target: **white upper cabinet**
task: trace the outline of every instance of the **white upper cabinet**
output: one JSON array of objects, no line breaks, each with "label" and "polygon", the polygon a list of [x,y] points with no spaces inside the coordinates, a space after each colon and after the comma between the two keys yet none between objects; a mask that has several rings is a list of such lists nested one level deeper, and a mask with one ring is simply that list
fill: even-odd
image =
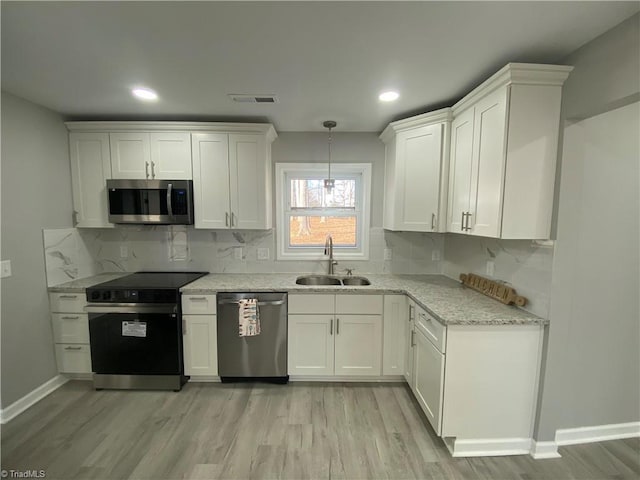
[{"label": "white upper cabinet", "polygon": [[275,132],[269,124],[259,133],[192,133],[195,222],[195,228],[212,229],[270,229],[272,222],[271,179],[271,143],[275,137]]},{"label": "white upper cabinet", "polygon": [[191,145],[189,132],[163,132],[124,132],[110,133],[112,173],[112,178],[119,179],[168,179],[172,180],[185,179],[191,179]]},{"label": "white upper cabinet", "polygon": [[385,200],[383,226],[387,230],[434,232],[444,231],[445,226],[448,160],[448,143],[451,114],[450,109],[445,109],[391,123],[383,132],[380,137],[386,145],[385,164]]},{"label": "white upper cabinet", "polygon": [[505,239],[544,239],[549,238],[553,200],[562,86],[572,68],[564,66],[525,64],[509,64],[452,107],[454,118],[452,125],[447,230],[451,232]]},{"label": "white upper cabinet", "polygon": [[108,221],[106,179],[110,178],[111,170],[109,147],[109,136],[105,133],[71,133],[69,137],[72,186],[73,195],[74,221],[76,227],[113,227]]}]

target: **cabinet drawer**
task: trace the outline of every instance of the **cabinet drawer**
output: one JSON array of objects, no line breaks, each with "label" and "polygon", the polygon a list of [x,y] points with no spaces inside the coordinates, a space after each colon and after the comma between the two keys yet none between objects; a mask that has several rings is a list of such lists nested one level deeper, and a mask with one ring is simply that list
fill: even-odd
[{"label": "cabinet drawer", "polygon": [[336,295],[336,314],[366,314],[381,315],[383,312],[383,295],[355,295],[348,294],[344,295]]},{"label": "cabinet drawer", "polygon": [[440,352],[445,353],[446,337],[446,327],[443,325],[431,315],[421,308],[416,307],[416,325]]},{"label": "cabinet drawer", "polygon": [[209,295],[183,294],[182,297],[182,314],[216,314],[216,295],[214,294]]},{"label": "cabinet drawer", "polygon": [[333,314],[335,306],[335,295],[331,294],[290,294],[288,297],[288,314]]},{"label": "cabinet drawer", "polygon": [[86,299],[86,295],[83,291],[82,293],[49,293],[50,303],[50,310],[53,312],[57,312],[84,313],[84,308],[87,304]]},{"label": "cabinet drawer", "polygon": [[81,344],[89,344],[88,314],[58,313],[52,313],[52,323],[54,339],[54,343]]},{"label": "cabinet drawer", "polygon": [[63,344],[56,344],[55,347],[57,366],[60,373],[92,373],[90,348],[89,345]]}]

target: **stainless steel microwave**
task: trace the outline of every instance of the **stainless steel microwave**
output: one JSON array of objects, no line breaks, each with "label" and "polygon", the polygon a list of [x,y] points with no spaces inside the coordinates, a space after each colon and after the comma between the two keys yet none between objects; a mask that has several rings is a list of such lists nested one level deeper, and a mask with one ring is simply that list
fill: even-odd
[{"label": "stainless steel microwave", "polygon": [[108,216],[109,222],[119,224],[172,224],[189,225],[194,223],[193,210],[193,182],[189,180],[107,180],[108,202]]}]

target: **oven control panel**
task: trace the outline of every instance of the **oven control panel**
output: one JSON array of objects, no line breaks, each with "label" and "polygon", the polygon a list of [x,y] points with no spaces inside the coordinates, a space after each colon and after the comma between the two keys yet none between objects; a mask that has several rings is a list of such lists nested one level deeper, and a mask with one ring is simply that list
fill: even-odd
[{"label": "oven control panel", "polygon": [[88,302],[95,303],[177,303],[179,299],[178,297],[179,293],[174,289],[115,289],[89,288],[86,293]]}]

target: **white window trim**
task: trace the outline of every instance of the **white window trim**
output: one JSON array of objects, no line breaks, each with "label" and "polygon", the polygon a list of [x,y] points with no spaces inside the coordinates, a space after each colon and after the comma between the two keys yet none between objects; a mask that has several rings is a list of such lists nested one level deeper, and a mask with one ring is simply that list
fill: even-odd
[{"label": "white window trim", "polygon": [[[285,215],[285,207],[287,199],[287,191],[284,184],[287,172],[292,172],[308,174],[323,177],[328,171],[328,164],[294,163],[276,163],[276,247],[278,260],[327,260],[322,248],[310,248],[303,251],[292,251],[287,248],[287,241]],[[371,164],[366,163],[332,164],[332,172],[337,176],[341,174],[357,174],[362,176],[362,186],[361,197],[355,201],[362,204],[362,221],[358,228],[361,241],[360,248],[355,251],[344,250],[339,247],[334,247],[334,258],[345,260],[369,260],[369,243],[371,192]]]}]

